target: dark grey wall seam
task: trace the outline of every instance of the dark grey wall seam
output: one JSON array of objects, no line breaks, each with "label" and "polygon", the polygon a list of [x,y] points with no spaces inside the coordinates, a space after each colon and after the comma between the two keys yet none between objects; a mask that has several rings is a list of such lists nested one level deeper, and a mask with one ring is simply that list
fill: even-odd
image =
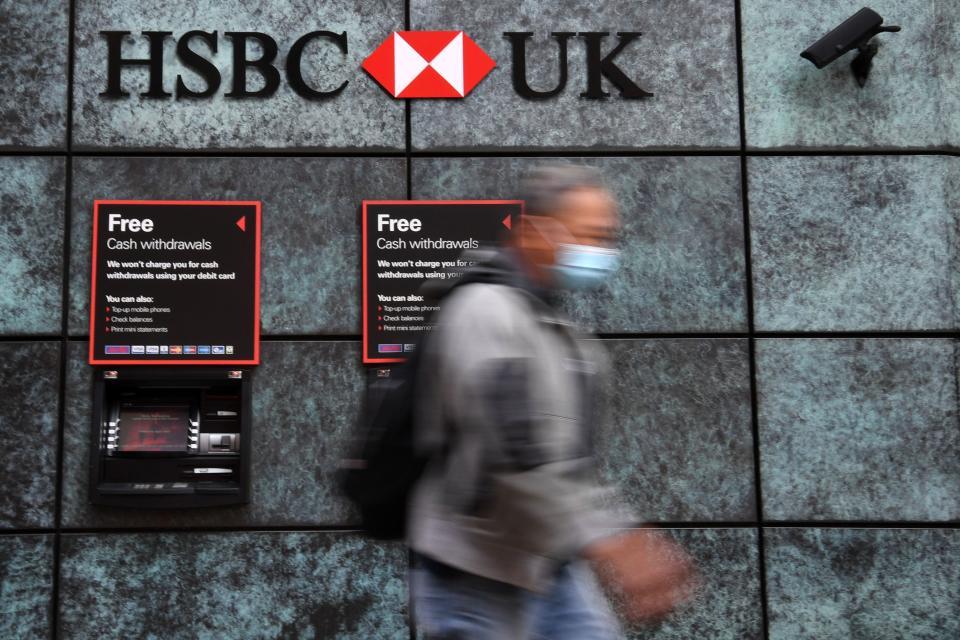
[{"label": "dark grey wall seam", "polygon": [[[412,103],[411,99],[404,99],[404,121],[405,141],[404,156],[406,159],[406,199],[412,199]],[[411,30],[411,22],[410,17],[411,13],[410,0],[404,0],[404,30]]]},{"label": "dark grey wall seam", "polygon": [[[778,157],[810,156],[823,157],[887,156],[929,156],[960,157],[960,153],[936,148],[890,148],[852,149],[820,148],[785,149],[757,149],[741,151],[735,148],[666,149],[662,148],[636,149],[592,149],[560,148],[532,150],[526,149],[472,150],[337,150],[230,149],[212,150],[173,149],[121,149],[69,151],[71,157],[185,157],[208,158],[228,157],[233,158],[275,157],[338,158],[526,158],[571,157],[704,157],[719,156]],[[67,156],[68,152],[60,150],[24,149],[0,150],[0,157],[35,156]]]},{"label": "dark grey wall seam", "polygon": [[405,165],[406,197],[408,200],[412,199],[412,101],[409,99],[405,99],[405,107],[404,111],[405,125]]},{"label": "dark grey wall seam", "polygon": [[757,560],[761,621],[763,638],[769,639],[769,622],[765,554],[763,531],[763,503],[760,461],[756,363],[752,265],[751,258],[752,253],[750,229],[747,149],[742,36],[741,0],[735,0],[735,27],[739,123],[741,204],[743,217],[743,245],[746,309],[748,334],[748,357],[751,418],[751,429],[753,444],[754,486],[757,550]]},{"label": "dark grey wall seam", "polygon": [[[635,526],[654,526],[660,529],[701,529],[705,530],[738,529],[750,530],[771,529],[909,529],[960,531],[960,521],[929,522],[886,520],[861,521],[857,520],[769,520],[761,522],[756,520],[735,521],[715,520],[665,521],[646,520],[634,523]],[[306,533],[359,534],[360,530],[355,526],[339,524],[335,525],[244,525],[185,527],[63,527],[59,529],[48,527],[0,529],[0,537],[11,536],[54,534],[67,535],[98,535],[152,533]]]},{"label": "dark grey wall seam", "polygon": [[76,13],[75,0],[70,0],[68,4],[67,63],[67,112],[65,137],[66,151],[64,171],[63,266],[62,270],[60,348],[55,486],[54,517],[50,627],[51,637],[55,640],[59,637],[62,503],[66,404],[66,387],[69,334],[71,231],[72,187],[73,162],[72,156],[75,17]]},{"label": "dark grey wall seam", "polygon": [[[360,530],[350,525],[262,525],[247,525],[176,527],[118,527],[114,526],[98,527],[48,527],[0,529],[0,537],[13,536],[55,534],[66,535],[98,535],[152,533],[300,533],[360,534]],[[819,520],[717,521],[663,521],[651,520],[635,525],[653,525],[662,529],[697,529],[708,530],[737,529],[752,530],[778,528],[857,529],[886,530],[907,529],[960,531],[960,521],[896,521]]]},{"label": "dark grey wall seam", "polygon": [[63,263],[62,278],[63,276],[61,311],[61,333],[60,337],[57,423],[57,434],[55,456],[54,517],[52,586],[51,592],[51,632],[54,639],[58,637],[59,586],[60,580],[60,553],[63,481],[64,437],[65,428],[67,363],[69,355],[67,332],[68,317],[70,236],[70,212],[72,159],[67,155],[65,166]]}]

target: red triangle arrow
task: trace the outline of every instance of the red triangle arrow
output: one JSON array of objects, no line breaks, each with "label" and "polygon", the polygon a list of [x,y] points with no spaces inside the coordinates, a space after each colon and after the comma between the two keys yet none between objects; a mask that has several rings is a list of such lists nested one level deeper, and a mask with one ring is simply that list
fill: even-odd
[{"label": "red triangle arrow", "polygon": [[245,232],[245,216],[240,217],[235,223],[241,230]]},{"label": "red triangle arrow", "polygon": [[502,223],[507,229],[512,230],[512,220],[510,215],[507,215],[502,221]]}]

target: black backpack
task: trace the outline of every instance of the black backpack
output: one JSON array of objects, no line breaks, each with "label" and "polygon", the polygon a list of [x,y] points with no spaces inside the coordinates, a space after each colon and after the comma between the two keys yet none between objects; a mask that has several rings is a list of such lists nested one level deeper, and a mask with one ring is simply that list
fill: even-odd
[{"label": "black backpack", "polygon": [[[377,378],[369,384],[366,408],[361,424],[361,439],[351,458],[343,461],[338,472],[340,489],[359,511],[361,527],[368,536],[388,540],[404,539],[407,528],[407,505],[415,484],[433,457],[441,458],[449,448],[449,442],[438,451],[416,452],[414,445],[414,414],[417,374],[432,331],[424,331],[419,334],[415,349],[404,362],[390,370],[388,377]],[[433,294],[440,302],[461,286],[472,283],[512,284],[510,276],[500,267],[496,266],[496,253],[488,251],[474,254],[480,263],[465,273],[453,285]],[[494,260],[485,264],[482,256]]]},{"label": "black backpack", "polygon": [[361,424],[363,431],[359,448],[351,459],[342,461],[338,475],[341,490],[359,511],[361,528],[371,537],[388,540],[401,539],[405,536],[408,498],[415,484],[422,474],[430,457],[416,452],[414,446],[414,412],[416,375],[429,331],[424,331],[416,347],[405,362],[389,370],[389,376],[376,378],[368,387],[367,405]]}]

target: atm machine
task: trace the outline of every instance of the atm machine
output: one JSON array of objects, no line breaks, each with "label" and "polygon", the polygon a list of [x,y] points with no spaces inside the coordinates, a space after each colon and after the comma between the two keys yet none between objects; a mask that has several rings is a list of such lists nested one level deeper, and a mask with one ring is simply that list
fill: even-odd
[{"label": "atm machine", "polygon": [[249,498],[252,437],[251,388],[253,367],[259,364],[259,271],[261,206],[259,201],[94,200],[93,217],[89,357],[93,378],[92,421],[90,435],[90,501],[97,505],[134,508],[186,508],[244,504]]},{"label": "atm machine", "polygon": [[94,504],[145,508],[173,508],[241,504],[248,501],[250,458],[250,370],[215,367],[126,367],[95,369],[91,447],[91,500]]}]

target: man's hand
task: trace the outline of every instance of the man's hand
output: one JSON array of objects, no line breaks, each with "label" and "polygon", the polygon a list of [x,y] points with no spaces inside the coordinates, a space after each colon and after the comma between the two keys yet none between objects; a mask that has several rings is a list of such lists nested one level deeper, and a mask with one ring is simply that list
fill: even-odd
[{"label": "man's hand", "polygon": [[647,528],[620,533],[588,545],[583,554],[590,562],[599,580],[614,601],[616,609],[631,623],[653,621],[666,615],[675,607],[691,597],[696,586],[694,565],[686,552],[665,535],[655,530]]}]

